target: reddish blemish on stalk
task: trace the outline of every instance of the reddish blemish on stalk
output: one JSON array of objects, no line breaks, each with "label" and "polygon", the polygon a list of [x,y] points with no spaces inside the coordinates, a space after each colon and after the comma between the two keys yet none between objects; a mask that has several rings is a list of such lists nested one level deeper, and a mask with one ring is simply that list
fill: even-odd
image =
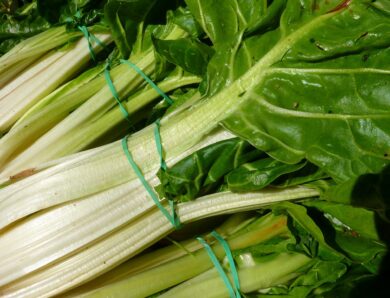
[{"label": "reddish blemish on stalk", "polygon": [[35,169],[33,168],[29,168],[31,169],[27,169],[20,172],[14,175],[10,176],[10,180],[16,180],[20,179],[25,178],[34,174],[35,173]]},{"label": "reddish blemish on stalk", "polygon": [[287,217],[283,216],[278,221],[267,228],[264,229],[260,231],[260,233],[256,236],[262,239],[267,239],[273,237],[273,236],[278,234],[286,227],[287,223]]},{"label": "reddish blemish on stalk", "polygon": [[348,7],[352,1],[353,0],[344,0],[344,1],[334,8],[331,10],[327,12],[330,13],[334,12],[339,11]]}]

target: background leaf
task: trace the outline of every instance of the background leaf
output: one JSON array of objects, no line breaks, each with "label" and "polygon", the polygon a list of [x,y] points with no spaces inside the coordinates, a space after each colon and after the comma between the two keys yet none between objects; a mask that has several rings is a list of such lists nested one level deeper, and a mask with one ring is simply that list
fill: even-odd
[{"label": "background leaf", "polygon": [[232,139],[219,142],[204,148],[196,152],[165,171],[160,170],[158,174],[161,184],[158,188],[159,192],[165,197],[174,199],[181,202],[190,200],[216,189],[223,181],[223,176],[235,168],[244,163],[259,157],[263,153],[250,146],[247,142],[237,139]]},{"label": "background leaf", "polygon": [[154,37],[153,41],[155,46],[155,50],[169,62],[179,66],[186,71],[197,75],[201,75],[205,74],[207,67],[208,62],[213,54],[214,53],[212,49],[204,44],[197,41],[197,40],[190,38],[186,38],[174,40],[160,40]]},{"label": "background leaf", "polygon": [[170,1],[164,0],[160,1],[154,0],[108,0],[104,8],[104,13],[105,19],[111,29],[116,44],[124,58],[128,58],[132,49],[134,43],[137,38],[137,32],[139,24],[143,24],[140,29],[145,28],[147,24],[157,24],[161,22],[165,22],[165,12],[176,7],[177,6],[176,1]]},{"label": "background leaf", "polygon": [[297,171],[304,167],[305,163],[290,165],[277,161],[271,158],[264,158],[251,163],[247,163],[230,172],[225,178],[229,189],[234,192],[246,192],[259,190],[267,186],[279,177],[285,174]]}]

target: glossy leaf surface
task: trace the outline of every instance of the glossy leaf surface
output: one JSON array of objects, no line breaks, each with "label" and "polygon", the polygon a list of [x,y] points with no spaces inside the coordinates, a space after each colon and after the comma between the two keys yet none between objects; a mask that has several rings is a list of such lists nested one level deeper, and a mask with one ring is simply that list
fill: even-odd
[{"label": "glossy leaf surface", "polygon": [[[364,173],[378,172],[389,163],[390,137],[390,49],[390,22],[385,5],[373,4],[369,1],[308,1],[274,1],[270,4],[266,1],[257,1],[256,18],[261,14],[268,23],[258,27],[251,27],[251,14],[247,12],[246,1],[229,1],[219,6],[212,1],[186,1],[198,22],[211,40],[216,51],[208,66],[208,83],[205,92],[210,96],[227,88],[241,91],[234,113],[223,122],[225,127],[278,160],[287,163],[294,164],[306,159],[320,167],[339,182]],[[279,24],[275,26],[275,19],[265,17],[273,11],[270,7],[279,3],[276,16],[280,15]]]}]

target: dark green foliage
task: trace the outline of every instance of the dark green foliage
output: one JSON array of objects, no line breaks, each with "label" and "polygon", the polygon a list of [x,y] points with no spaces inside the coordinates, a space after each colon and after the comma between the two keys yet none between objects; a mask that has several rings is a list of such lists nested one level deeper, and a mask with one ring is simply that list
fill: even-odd
[{"label": "dark green foliage", "polygon": [[232,139],[217,143],[200,150],[188,157],[182,160],[173,167],[165,171],[160,170],[158,174],[162,185],[158,188],[163,196],[174,199],[181,202],[191,200],[201,195],[206,194],[216,189],[222,182],[225,174],[242,164],[259,157],[263,154],[244,141],[237,139]]}]

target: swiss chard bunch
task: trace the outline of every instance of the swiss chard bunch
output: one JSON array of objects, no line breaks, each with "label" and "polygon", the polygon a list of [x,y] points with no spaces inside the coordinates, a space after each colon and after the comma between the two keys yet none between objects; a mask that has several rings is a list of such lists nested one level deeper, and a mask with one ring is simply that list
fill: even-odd
[{"label": "swiss chard bunch", "polygon": [[227,140],[221,141],[203,148],[183,159],[173,166],[167,169],[160,169],[158,176],[162,184],[156,188],[162,196],[178,202],[183,202],[195,199],[200,196],[219,191],[228,191],[242,193],[260,190],[270,185],[275,188],[280,188],[298,185],[309,185],[321,189],[326,188],[332,184],[332,180],[320,169],[309,162],[303,161],[297,164],[287,164],[276,160],[239,138],[232,138]]},{"label": "swiss chard bunch", "polygon": [[[247,297],[329,297],[356,293],[355,287],[365,281],[375,278],[379,271],[379,265],[386,251],[386,247],[378,236],[374,222],[375,213],[362,208],[352,207],[334,203],[310,200],[295,204],[285,202],[276,204],[270,209],[266,208],[254,213],[237,213],[215,230],[226,239],[232,253],[238,272],[240,292]],[[157,297],[182,297],[192,294],[203,297],[228,296],[228,291],[206,251],[196,239],[188,239],[179,243],[173,240],[173,245],[157,249],[134,258],[96,279],[68,293],[69,296],[82,295],[88,297],[103,297],[125,293],[130,297],[146,297],[150,295]],[[226,272],[231,272],[232,268],[221,245],[212,235],[207,233],[203,237],[211,247]]]},{"label": "swiss chard bunch", "polygon": [[[134,256],[171,232],[174,228],[149,196],[157,186],[162,206],[168,208],[176,199],[175,213],[183,225],[210,216],[259,208],[273,204],[272,215],[287,215],[291,241],[282,245],[283,262],[287,262],[291,253],[316,266],[279,275],[275,283],[263,285],[273,294],[282,295],[332,291],[378,272],[378,264],[385,247],[372,232],[341,216],[345,214],[358,218],[367,228],[375,217],[371,211],[353,209],[359,206],[377,210],[382,219],[388,219],[388,192],[386,186],[390,144],[389,73],[390,18],[387,1],[310,1],[234,1],[188,0],[184,7],[171,13],[162,35],[148,35],[143,22],[139,23],[137,41],[134,45],[124,32],[114,37],[123,57],[127,55],[148,74],[161,78],[177,67],[186,74],[192,72],[197,79],[195,85],[172,93],[178,96],[177,102],[168,109],[160,103],[147,121],[140,121],[139,127],[146,126],[123,140],[54,161],[47,161],[82,149],[112,122],[116,124],[121,114],[106,85],[72,113],[53,128],[29,150],[14,159],[2,174],[5,187],[0,190],[0,225],[4,249],[0,253],[0,290],[7,295],[55,295],[89,281]],[[115,86],[130,98],[125,107],[133,107],[131,98],[141,99],[141,94],[129,94],[128,78],[113,69],[111,73]],[[203,280],[220,281],[213,272],[190,281],[199,284],[199,290],[210,289]],[[122,14],[116,11],[117,28],[127,28]],[[132,84],[143,86],[144,80],[132,73]],[[162,115],[157,133],[155,125],[146,125]],[[156,175],[165,160],[168,169],[160,172],[161,182]],[[133,171],[129,163],[129,155],[140,171]],[[19,146],[11,140],[10,155]],[[324,198],[328,201],[305,201],[309,198]],[[92,133],[76,135],[79,129]],[[279,202],[297,200],[296,205]],[[150,47],[144,53],[144,40]],[[191,288],[183,284],[183,293]],[[249,293],[260,288],[250,288]]]}]

